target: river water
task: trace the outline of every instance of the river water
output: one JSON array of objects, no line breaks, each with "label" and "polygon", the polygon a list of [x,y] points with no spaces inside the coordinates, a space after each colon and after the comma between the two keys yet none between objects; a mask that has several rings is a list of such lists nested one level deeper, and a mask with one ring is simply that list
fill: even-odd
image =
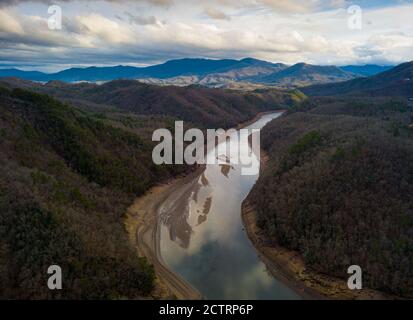
[{"label": "river water", "polygon": [[[173,194],[160,208],[161,229],[160,240],[161,255],[164,262],[168,267],[182,277],[199,291],[206,299],[299,299],[298,295],[268,273],[265,266],[260,260],[254,247],[248,238],[243,226],[241,216],[241,204],[257,180],[258,175],[241,175],[241,165],[229,164],[227,165],[206,165],[205,171]],[[260,129],[273,119],[281,115],[281,113],[273,113],[264,115],[246,128]]]}]

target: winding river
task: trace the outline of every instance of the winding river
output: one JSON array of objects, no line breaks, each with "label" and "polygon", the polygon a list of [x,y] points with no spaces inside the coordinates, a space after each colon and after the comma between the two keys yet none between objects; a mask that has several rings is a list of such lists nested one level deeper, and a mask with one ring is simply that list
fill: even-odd
[{"label": "winding river", "polygon": [[[257,180],[258,175],[241,175],[240,165],[231,164],[229,160],[229,164],[213,165],[206,165],[205,170],[191,181],[173,192],[162,204],[159,209],[160,219],[160,253],[165,264],[199,291],[206,299],[300,299],[296,293],[269,274],[265,266],[260,260],[244,229],[241,218],[241,204]],[[260,129],[273,119],[281,115],[281,112],[262,115],[258,120],[246,127]]]}]

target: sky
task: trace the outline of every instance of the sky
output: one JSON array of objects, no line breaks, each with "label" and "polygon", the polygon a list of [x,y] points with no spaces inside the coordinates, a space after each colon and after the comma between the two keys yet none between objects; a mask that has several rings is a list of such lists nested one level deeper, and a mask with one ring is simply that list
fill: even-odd
[{"label": "sky", "polygon": [[[361,0],[357,1],[335,0],[211,0],[207,1],[193,0],[77,0],[0,0],[0,68],[16,67],[25,70],[37,70],[50,72],[73,67],[120,65],[147,66],[173,59],[190,57],[218,59],[226,58],[235,59],[251,57],[268,61],[290,64],[301,62],[324,65],[371,64],[392,65],[413,60],[413,0]],[[57,5],[62,11],[61,28],[53,28],[54,11],[48,11],[51,5]]]}]

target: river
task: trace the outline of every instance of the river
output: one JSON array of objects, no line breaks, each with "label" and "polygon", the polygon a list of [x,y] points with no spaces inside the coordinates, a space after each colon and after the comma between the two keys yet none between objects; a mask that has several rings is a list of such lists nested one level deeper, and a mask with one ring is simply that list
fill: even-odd
[{"label": "river", "polygon": [[[165,202],[159,207],[160,221],[160,251],[163,262],[172,270],[179,275],[194,287],[207,299],[300,299],[298,295],[285,285],[270,275],[259,258],[243,227],[241,216],[241,204],[257,180],[258,175],[242,175],[240,165],[229,164],[227,165],[206,165],[204,172],[171,194]],[[281,115],[281,113],[270,113],[263,116],[245,128],[260,129],[273,119]]]}]

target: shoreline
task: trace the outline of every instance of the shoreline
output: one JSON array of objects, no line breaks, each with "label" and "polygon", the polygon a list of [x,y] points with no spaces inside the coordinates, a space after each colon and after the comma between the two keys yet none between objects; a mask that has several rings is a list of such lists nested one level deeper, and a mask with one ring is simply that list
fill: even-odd
[{"label": "shoreline", "polygon": [[[160,253],[160,236],[159,219],[157,211],[164,201],[178,188],[202,174],[205,169],[205,165],[200,165],[196,170],[184,176],[172,178],[151,188],[143,195],[135,199],[133,203],[128,207],[126,215],[124,219],[124,223],[130,242],[135,249],[139,257],[146,257],[150,263],[154,266],[156,276],[155,283],[155,287],[152,293],[152,298],[157,299],[173,299],[198,300],[203,298],[199,291],[193,287],[185,280],[166,266]],[[238,125],[234,128],[238,130],[251,124],[266,114],[287,111],[284,109],[261,112],[257,114],[253,118]]]},{"label": "shoreline", "polygon": [[[361,290],[349,290],[347,286],[347,282],[341,279],[319,273],[306,267],[300,253],[277,245],[257,226],[257,213],[255,208],[249,199],[251,193],[249,193],[242,203],[241,210],[241,217],[248,237],[255,248],[261,260],[266,266],[269,272],[276,278],[295,291],[305,299],[322,299],[353,300],[357,299],[362,300],[382,300],[396,298],[375,290],[364,288]],[[266,167],[269,157],[262,149],[261,151],[261,157],[260,172]]]},{"label": "shoreline", "polygon": [[152,293],[152,298],[157,299],[173,299],[196,300],[202,299],[201,293],[185,280],[166,266],[160,253],[160,234],[158,210],[160,206],[175,190],[202,173],[205,167],[201,166],[194,171],[182,177],[173,178],[169,181],[151,188],[142,196],[136,198],[133,204],[128,208],[124,224],[131,243],[135,248],[139,257],[146,257],[153,266],[156,274],[155,287]]},{"label": "shoreline", "polygon": [[[200,165],[197,169],[183,176],[178,176],[151,188],[142,196],[138,197],[128,209],[124,222],[130,241],[140,257],[146,257],[154,267],[156,275],[155,288],[152,294],[153,299],[173,299],[198,300],[203,298],[201,293],[184,279],[166,266],[160,252],[160,223],[158,213],[159,207],[177,190],[189,184],[202,174],[205,169],[205,165]],[[388,299],[386,295],[376,291],[368,289],[357,291],[348,290],[346,281],[318,273],[305,267],[304,263],[299,253],[279,246],[274,246],[274,244],[256,224],[256,211],[249,201],[249,194],[241,205],[241,219],[247,235],[254,247],[260,259],[272,276],[297,293],[301,298],[310,300],[321,299]],[[237,126],[237,130],[247,126],[256,121],[265,114],[277,112],[283,112],[283,109],[259,113],[253,118]],[[261,149],[261,158],[260,172],[264,169],[268,161],[268,155]],[[271,246],[265,245],[271,242]]]},{"label": "shoreline", "polygon": [[248,126],[253,123],[260,119],[263,116],[267,114],[278,113],[283,113],[287,111],[287,109],[278,109],[276,110],[266,111],[260,112],[255,116],[251,119],[237,125],[234,129],[238,130]]}]

